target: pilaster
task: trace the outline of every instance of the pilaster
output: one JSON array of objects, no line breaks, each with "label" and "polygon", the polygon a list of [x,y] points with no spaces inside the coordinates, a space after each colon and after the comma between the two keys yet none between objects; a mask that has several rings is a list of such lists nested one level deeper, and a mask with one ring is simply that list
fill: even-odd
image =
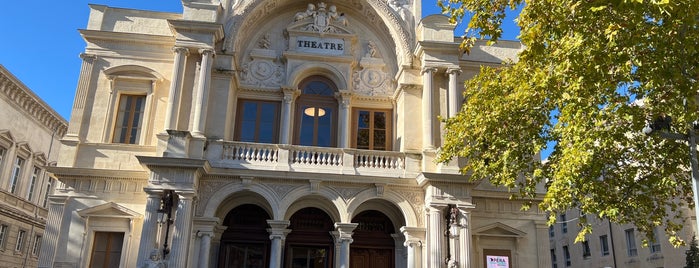
[{"label": "pilaster", "polygon": [[433,119],[434,115],[433,98],[434,93],[433,90],[433,76],[437,69],[432,67],[425,67],[422,71],[423,88],[422,97],[422,117],[423,123],[422,127],[423,133],[423,150],[432,150],[436,147],[434,145],[433,126]]},{"label": "pilaster", "polygon": [[85,108],[88,92],[90,88],[92,77],[93,68],[96,56],[91,54],[81,53],[80,56],[82,62],[78,85],[75,97],[68,130],[64,139],[78,141],[82,141],[85,134],[84,132],[87,126],[83,127],[83,120],[85,117]]}]

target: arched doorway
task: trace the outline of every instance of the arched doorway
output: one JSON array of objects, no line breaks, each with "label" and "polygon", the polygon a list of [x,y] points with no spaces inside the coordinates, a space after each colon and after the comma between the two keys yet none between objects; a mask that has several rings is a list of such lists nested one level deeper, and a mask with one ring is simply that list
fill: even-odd
[{"label": "arched doorway", "polygon": [[310,146],[329,147],[336,147],[337,141],[337,109],[338,105],[335,96],[336,89],[334,83],[325,77],[317,76],[312,76],[302,81],[299,86],[302,93],[297,100],[296,113],[296,120],[294,144]]},{"label": "arched doorway", "polygon": [[330,233],[334,228],[334,224],[331,218],[323,211],[317,208],[310,207],[301,209],[292,215],[289,228],[291,231],[286,239],[285,260],[285,267],[290,268],[328,268],[333,267],[333,260],[334,244]]},{"label": "arched doorway", "polygon": [[384,213],[374,210],[368,210],[360,213],[352,219],[352,223],[359,223],[352,236],[353,242],[350,247],[350,266],[353,268],[383,268],[394,267],[395,257],[395,240],[391,235],[395,233],[395,229],[391,220]]},{"label": "arched doorway", "polygon": [[265,268],[269,266],[269,247],[270,240],[266,220],[270,219],[269,214],[259,206],[250,204],[245,204],[234,208],[226,216],[223,223],[227,228],[222,235],[219,257],[219,267],[232,268]]}]

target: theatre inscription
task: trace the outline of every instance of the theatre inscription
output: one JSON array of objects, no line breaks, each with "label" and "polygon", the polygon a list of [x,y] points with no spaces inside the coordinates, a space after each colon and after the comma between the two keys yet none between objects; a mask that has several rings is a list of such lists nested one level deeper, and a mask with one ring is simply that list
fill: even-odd
[{"label": "theatre inscription", "polygon": [[296,50],[300,52],[329,55],[343,55],[345,52],[345,44],[344,40],[340,39],[330,38],[322,38],[303,36],[298,36],[295,41]]}]

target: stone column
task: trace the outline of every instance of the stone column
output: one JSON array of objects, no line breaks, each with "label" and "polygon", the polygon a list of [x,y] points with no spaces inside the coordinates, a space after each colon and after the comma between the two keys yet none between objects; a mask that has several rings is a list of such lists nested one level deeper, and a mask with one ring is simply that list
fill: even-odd
[{"label": "stone column", "polygon": [[213,217],[198,217],[194,219],[194,229],[199,240],[199,253],[196,267],[202,267],[204,268],[212,266],[210,261],[212,249],[212,241],[216,236],[217,229],[219,222],[219,218]]},{"label": "stone column", "polygon": [[178,192],[177,194],[178,198],[176,212],[175,211],[174,227],[171,250],[169,257],[169,267],[175,268],[186,267],[187,265],[187,261],[189,245],[191,234],[194,194],[189,192]]},{"label": "stone column", "polygon": [[79,77],[79,81],[75,97],[69,125],[65,136],[67,139],[80,140],[83,135],[83,127],[84,109],[86,103],[87,93],[89,90],[90,84],[92,77],[91,75],[93,70],[94,63],[96,56],[91,54],[81,53],[79,57],[83,60]]},{"label": "stone column", "polygon": [[286,228],[290,225],[290,221],[276,220],[267,220],[268,225],[271,227],[266,230],[270,233],[269,239],[273,242],[271,243],[270,260],[270,268],[282,268],[282,260],[283,244],[285,240],[286,236],[291,230]]},{"label": "stone column", "polygon": [[177,123],[180,100],[180,93],[183,79],[184,67],[188,53],[188,49],[183,47],[173,47],[172,50],[175,53],[174,58],[174,63],[170,87],[168,100],[165,117],[165,130],[173,130],[177,128]]},{"label": "stone column", "polygon": [[200,250],[199,254],[198,267],[204,268],[209,267],[209,261],[211,245],[211,239],[213,235],[213,232],[209,231],[201,231],[197,233],[197,234],[200,239]]},{"label": "stone column", "polygon": [[407,268],[418,268],[422,267],[422,252],[423,242],[425,235],[425,228],[411,227],[405,226],[400,228],[400,232],[401,231],[405,237],[404,245],[407,249]]},{"label": "stone column", "polygon": [[197,92],[194,109],[193,128],[192,133],[196,136],[203,137],[205,129],[207,108],[208,104],[208,92],[210,83],[212,62],[214,53],[213,49],[200,49],[199,52],[202,58],[197,85]]},{"label": "stone column", "polygon": [[454,116],[458,113],[460,107],[459,100],[459,94],[458,77],[461,72],[460,68],[449,68],[447,71],[449,78],[448,101],[448,117],[450,118]]},{"label": "stone column", "polygon": [[144,189],[147,195],[147,199],[139,247],[137,262],[137,266],[140,267],[144,266],[149,260],[151,251],[160,247],[156,242],[156,237],[158,233],[158,210],[160,210],[162,190],[148,189]]},{"label": "stone column", "polygon": [[339,101],[339,110],[338,114],[339,124],[339,143],[338,141],[339,148],[349,148],[349,130],[348,128],[350,120],[351,112],[349,111],[349,107],[351,99],[351,93],[337,93],[336,96]]},{"label": "stone column", "polygon": [[430,67],[426,67],[422,69],[423,80],[422,108],[423,132],[423,149],[434,149],[433,124],[432,120],[434,116],[433,105],[433,75],[438,69]]},{"label": "stone column", "polygon": [[427,209],[429,214],[428,237],[429,241],[428,246],[428,253],[429,258],[428,263],[428,267],[433,268],[443,267],[444,257],[445,259],[444,250],[444,245],[443,241],[444,235],[445,218],[443,213],[446,205],[431,204]]},{"label": "stone column", "polygon": [[295,98],[298,94],[298,90],[291,88],[283,88],[283,92],[284,96],[283,95],[282,109],[280,135],[280,144],[291,144],[290,138],[291,124],[291,109],[293,102]]},{"label": "stone column", "polygon": [[550,249],[543,245],[547,245],[549,241],[548,225],[545,222],[541,221],[539,222],[535,222],[536,234],[537,243],[539,246],[537,250],[538,256],[538,267],[552,267],[552,261],[550,255]]},{"label": "stone column", "polygon": [[340,244],[339,264],[338,268],[349,268],[350,250],[350,245],[353,241],[352,237],[353,231],[358,225],[358,223],[335,223],[335,227],[337,231],[333,232],[336,238],[336,243]]},{"label": "stone column", "polygon": [[57,244],[59,237],[63,214],[67,199],[67,197],[59,196],[50,196],[48,214],[44,234],[42,238],[41,249],[39,256],[39,260],[38,267],[47,268],[54,267],[53,261],[55,257]]},{"label": "stone column", "polygon": [[458,206],[460,214],[458,220],[460,229],[459,238],[459,242],[458,246],[459,250],[458,258],[460,265],[459,267],[466,268],[470,268],[471,266],[471,243],[470,214],[470,210],[474,207],[464,207]]}]

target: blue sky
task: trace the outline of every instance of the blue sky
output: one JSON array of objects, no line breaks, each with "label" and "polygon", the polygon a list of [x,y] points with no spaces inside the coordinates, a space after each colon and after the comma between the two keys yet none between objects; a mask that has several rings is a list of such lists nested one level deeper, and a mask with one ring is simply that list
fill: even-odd
[{"label": "blue sky", "polygon": [[[44,1],[3,1],[0,13],[0,63],[18,78],[61,115],[68,120],[69,118],[81,65],[80,53],[84,51],[85,42],[76,30],[86,28],[89,12],[88,3],[119,7],[170,12],[181,12],[182,8],[180,0],[79,0],[57,1],[42,0]],[[423,16],[440,13],[435,0],[423,0]],[[506,21],[504,39],[515,40],[518,31],[510,17]],[[456,37],[463,34],[463,26],[455,32]]]}]

